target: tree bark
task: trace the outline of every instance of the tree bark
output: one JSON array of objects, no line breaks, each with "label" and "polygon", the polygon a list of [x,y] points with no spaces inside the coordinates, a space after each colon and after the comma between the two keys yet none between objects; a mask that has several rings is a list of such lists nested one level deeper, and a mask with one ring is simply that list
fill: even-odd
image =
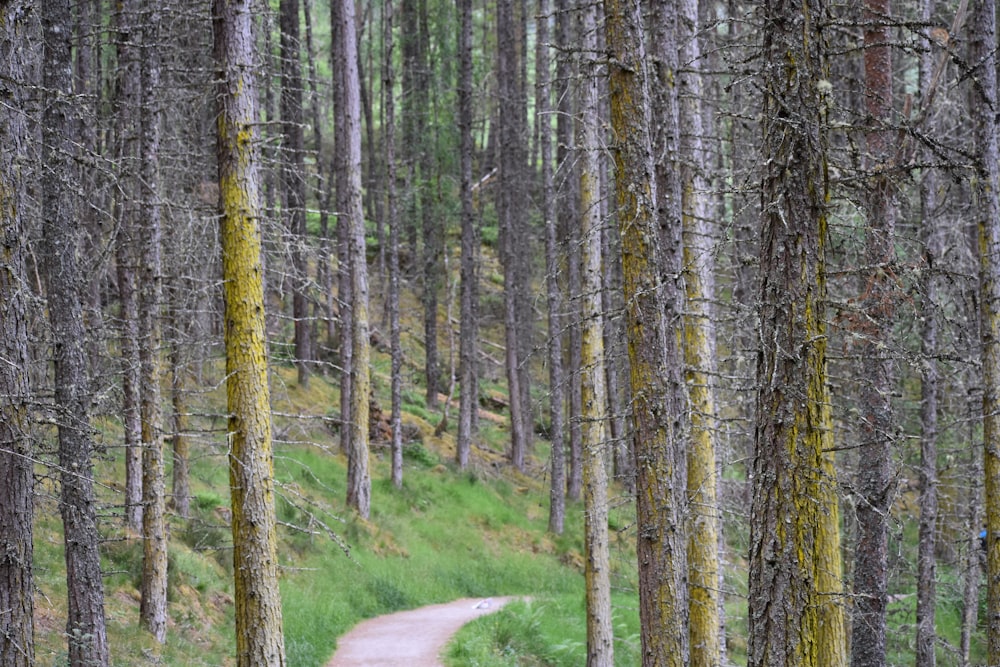
[{"label": "tree bark", "polygon": [[[578,195],[579,178],[575,174],[576,165],[575,118],[575,95],[571,93],[570,82],[576,80],[579,55],[575,54],[571,57],[564,52],[557,60],[555,93],[557,101],[556,135],[557,157],[556,182],[560,185],[557,212],[560,243],[566,250],[566,285],[567,297],[563,323],[569,347],[566,372],[567,413],[566,444],[568,464],[566,487],[567,500],[580,500],[582,489],[581,422],[582,402],[580,396],[580,356],[581,350],[579,314],[580,270]],[[556,43],[564,47],[577,42],[570,10],[575,0],[556,0]]]},{"label": "tree bark", "polygon": [[563,320],[562,316],[563,302],[559,277],[560,271],[552,155],[551,91],[550,38],[550,0],[538,0],[536,26],[537,43],[536,60],[536,113],[539,118],[539,144],[541,179],[541,206],[545,237],[546,297],[548,309],[548,349],[551,457],[550,468],[550,501],[548,530],[556,534],[563,533],[565,518],[566,472],[565,449],[565,394],[564,385],[562,332]]},{"label": "tree bark", "polygon": [[368,519],[370,511],[371,485],[369,469],[369,438],[370,350],[368,316],[368,283],[361,181],[361,139],[359,82],[357,64],[357,44],[353,0],[338,0],[334,11],[341,40],[337,46],[341,51],[340,65],[345,69],[334,76],[340,76],[344,87],[343,106],[339,117],[345,124],[342,136],[346,143],[340,148],[347,171],[344,182],[346,188],[344,200],[346,207],[340,217],[346,224],[350,261],[352,359],[351,364],[350,422],[344,426],[349,431],[348,457],[347,502],[362,518]]},{"label": "tree bark", "polygon": [[472,33],[473,29],[473,13],[471,0],[459,0],[459,55],[458,116],[459,142],[461,217],[461,256],[460,261],[461,283],[459,374],[461,390],[456,451],[456,463],[463,469],[468,465],[473,432],[473,416],[478,407],[477,338],[478,329],[475,316],[476,279],[476,220],[473,199],[473,63]]},{"label": "tree bark", "polygon": [[833,428],[827,379],[825,304],[825,242],[827,237],[826,114],[830,101],[824,61],[825,42],[819,27],[826,18],[821,4],[769,0],[765,6],[762,79],[764,124],[759,306],[761,323],[751,520],[749,648],[748,664],[753,667],[780,665],[837,667],[848,660],[844,614],[841,605],[841,564],[836,476],[832,451]]},{"label": "tree bark", "polygon": [[890,343],[895,301],[900,297],[894,292],[895,234],[896,205],[892,184],[886,171],[891,165],[892,135],[890,126],[892,110],[892,65],[890,40],[891,0],[866,0],[864,14],[865,103],[869,125],[867,133],[869,189],[866,195],[867,220],[865,243],[865,276],[860,304],[865,320],[860,347],[861,376],[862,435],[855,483],[858,497],[856,513],[858,533],[855,549],[854,582],[854,605],[851,659],[852,667],[875,667],[885,664],[888,572],[888,526],[893,474],[891,461],[894,424],[892,401],[894,369]]},{"label": "tree bark", "polygon": [[46,167],[42,174],[43,237],[49,317],[52,326],[55,378],[55,404],[58,411],[58,453],[61,486],[60,511],[63,520],[67,582],[68,612],[66,632],[70,664],[107,665],[110,659],[104,612],[104,594],[100,566],[99,541],[91,455],[93,450],[89,418],[89,389],[84,348],[85,337],[80,289],[83,284],[77,258],[82,229],[76,224],[75,139],[72,133],[71,31],[67,22],[71,14],[68,0],[45,2],[41,16],[44,41],[43,82],[46,97],[42,117],[42,162]]},{"label": "tree bark", "polygon": [[280,21],[281,89],[280,101],[283,147],[282,171],[284,198],[284,216],[289,236],[292,279],[292,313],[294,325],[294,352],[299,386],[308,387],[312,347],[307,290],[308,280],[305,248],[306,242],[306,181],[304,143],[303,85],[300,58],[301,47],[299,5],[298,0],[280,0]]},{"label": "tree bark", "polygon": [[277,578],[276,525],[272,448],[259,221],[257,126],[259,122],[254,67],[253,15],[250,0],[213,0],[213,21],[218,88],[218,153],[225,320],[229,458],[235,586],[236,654],[238,667],[282,667],[285,663],[281,604]]},{"label": "tree bark", "polygon": [[[689,607],[691,667],[714,667],[722,662],[721,611],[722,584],[718,545],[717,462],[716,457],[718,429],[714,383],[716,375],[715,316],[715,247],[706,198],[709,190],[705,175],[708,159],[704,146],[702,66],[698,27],[698,0],[685,0],[680,3],[676,26],[680,68],[678,78],[680,134],[679,138],[684,279],[686,298],[684,314],[684,354],[690,410],[690,437],[687,461]],[[672,40],[661,40],[664,46]]]},{"label": "tree bark", "polygon": [[[178,516],[185,519],[190,518],[190,503],[191,499],[190,482],[190,465],[189,406],[187,400],[188,385],[187,378],[188,372],[185,366],[180,341],[174,340],[171,347],[171,399],[173,411],[172,462],[172,495],[174,508]],[[177,326],[177,320],[175,316],[173,325]]]},{"label": "tree bark", "polygon": [[[523,381],[519,319],[517,311],[518,263],[515,254],[516,215],[514,199],[523,195],[519,191],[522,166],[520,144],[522,140],[515,112],[512,108],[499,114],[499,173],[497,189],[497,206],[504,284],[505,367],[507,377],[511,427],[511,440],[510,461],[518,471],[524,471],[525,458],[529,444],[530,414],[525,404],[521,385]],[[516,105],[519,99],[517,84],[517,54],[512,0],[498,0],[496,11],[499,97],[502,105]]]},{"label": "tree bark", "polygon": [[998,147],[996,109],[998,101],[996,60],[997,38],[995,0],[981,0],[974,5],[970,25],[969,63],[975,63],[974,90],[970,102],[975,138],[978,199],[980,330],[983,393],[982,406],[984,449],[986,548],[987,612],[986,625],[987,664],[1000,664],[1000,192],[1000,151]]},{"label": "tree bark", "polygon": [[662,282],[661,277],[671,270],[662,243],[661,228],[667,227],[679,235],[681,222],[679,208],[671,217],[656,213],[660,203],[654,171],[650,85],[640,3],[635,0],[605,0],[605,31],[609,60],[611,119],[616,179],[616,196],[621,237],[626,322],[631,374],[633,436],[637,471],[637,541],[642,657],[644,666],[685,665],[688,660],[686,602],[686,560],[683,523],[680,513],[683,502],[683,479],[678,469],[683,435],[683,385],[680,351],[673,328],[681,313],[680,288],[674,281]]},{"label": "tree bark", "polygon": [[[933,167],[922,168],[920,181],[921,233],[924,259],[921,276],[921,361],[919,500],[920,516],[918,541],[915,667],[936,667],[936,595],[938,492],[937,463],[938,411],[938,324],[937,305],[938,291],[937,264],[941,249],[936,220],[938,173]],[[927,50],[920,55],[920,89],[922,101],[928,102],[934,64],[932,44],[928,39]],[[931,24],[934,0],[923,2],[922,17],[927,25]],[[932,162],[931,151],[925,150],[925,163]]]},{"label": "tree bark", "polygon": [[0,360],[0,425],[0,492],[4,499],[0,506],[0,609],[0,667],[32,667],[35,663],[33,609],[33,491],[34,487],[31,412],[32,399],[29,382],[28,317],[25,295],[29,293],[26,270],[27,242],[24,209],[26,199],[19,156],[28,155],[28,135],[25,86],[31,65],[27,43],[28,3],[12,1],[0,8],[0,96],[6,101],[0,107],[0,142],[5,148],[0,153]]},{"label": "tree bark", "polygon": [[122,416],[125,451],[126,484],[125,495],[125,525],[133,535],[141,535],[143,507],[140,391],[139,294],[137,271],[136,243],[133,237],[138,208],[137,178],[141,96],[140,50],[133,37],[138,31],[138,9],[133,1],[125,0],[116,13],[116,47],[119,70],[118,79],[116,133],[116,151],[118,162],[118,189],[117,217],[118,233],[115,240],[115,255],[120,306],[122,373]]},{"label": "tree bark", "polygon": [[402,357],[399,295],[400,291],[399,225],[397,189],[397,171],[395,147],[395,106],[393,54],[394,48],[393,34],[394,0],[384,0],[383,10],[384,32],[384,73],[383,82],[385,121],[385,152],[387,207],[389,234],[388,276],[389,280],[388,306],[390,329],[391,381],[392,479],[395,486],[401,489],[403,480],[402,405]]},{"label": "tree bark", "polygon": [[597,4],[586,3],[581,6],[581,49],[584,55],[578,87],[579,105],[578,144],[580,148],[580,191],[582,274],[581,325],[582,469],[583,476],[585,579],[587,622],[587,667],[603,667],[613,664],[613,628],[611,611],[610,564],[608,521],[608,477],[605,459],[606,442],[607,398],[604,356],[602,304],[602,252],[600,196],[598,64],[592,59],[597,50]]},{"label": "tree bark", "polygon": [[159,176],[160,130],[159,105],[160,73],[159,12],[154,4],[143,16],[141,34],[141,56],[140,75],[142,102],[139,113],[141,126],[139,184],[136,191],[142,194],[141,215],[137,225],[142,241],[139,251],[141,278],[139,305],[140,367],[141,384],[140,403],[142,449],[143,547],[143,567],[141,589],[140,622],[161,643],[166,642],[168,565],[165,481],[160,387],[162,371],[160,355],[161,335],[162,275]]}]

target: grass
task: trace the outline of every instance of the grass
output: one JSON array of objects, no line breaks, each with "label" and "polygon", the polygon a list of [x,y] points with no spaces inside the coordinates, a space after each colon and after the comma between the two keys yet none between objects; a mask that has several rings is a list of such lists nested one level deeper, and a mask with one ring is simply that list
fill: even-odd
[{"label": "grass", "polygon": [[[407,420],[418,427],[424,438],[406,445],[402,490],[391,485],[388,450],[375,446],[372,455],[373,493],[371,521],[360,520],[344,507],[346,467],[334,434],[322,419],[275,418],[275,471],[287,664],[293,667],[323,666],[336,647],[336,638],[363,618],[461,597],[532,595],[534,609],[561,610],[558,616],[535,619],[554,636],[572,626],[576,635],[583,633],[582,600],[582,517],[580,505],[570,505],[565,536],[548,535],[546,480],[510,473],[501,463],[507,431],[484,419],[472,468],[459,471],[453,464],[453,435],[434,436],[421,393],[410,392]],[[109,638],[114,665],[234,665],[231,539],[228,522],[228,471],[224,446],[223,419],[217,416],[196,418],[193,428],[204,435],[195,442],[191,464],[191,517],[170,516],[168,644],[160,646],[137,625],[142,558],[142,543],[124,532],[117,509],[101,518]],[[37,665],[66,665],[65,574],[55,486],[44,477],[39,488],[35,541],[38,628]],[[273,406],[278,414],[326,415],[339,404],[335,382],[315,375],[308,389],[297,386],[292,368],[277,366],[273,371]],[[115,419],[97,420],[101,440],[109,445],[109,455],[100,457],[95,468],[101,504],[108,508],[121,508],[123,469],[120,426]],[[223,393],[217,389],[195,396],[193,411],[208,416],[222,412]],[[533,623],[511,623],[508,634],[532,631]],[[530,651],[546,653],[537,645]]]},{"label": "grass", "polygon": [[[509,434],[502,424],[483,419],[472,468],[455,468],[453,435],[432,436],[437,413],[427,410],[418,387],[407,393],[407,420],[423,437],[406,445],[404,483],[400,490],[390,484],[388,449],[375,445],[372,456],[373,492],[371,521],[362,521],[344,507],[346,470],[335,433],[324,419],[275,418],[275,469],[287,664],[291,667],[323,666],[335,650],[336,638],[364,618],[462,597],[511,596],[528,597],[465,627],[447,651],[450,666],[540,665],[567,666],[585,663],[585,642],[581,505],[569,503],[565,535],[554,536],[546,532],[548,504],[544,459],[549,445],[540,440],[526,476],[511,470],[502,462]],[[114,665],[233,665],[234,641],[228,483],[222,418],[201,416],[194,427],[204,435],[197,441],[192,459],[191,518],[170,517],[169,643],[160,647],[137,625],[142,543],[124,533],[114,513],[102,517],[107,618]],[[37,665],[66,665],[64,564],[55,485],[40,467],[35,534]],[[610,512],[616,664],[624,667],[640,664],[632,504],[616,501]],[[746,662],[746,535],[730,526],[727,531],[726,612],[728,657],[735,666]],[[316,375],[307,390],[297,385],[290,367],[274,368],[274,409],[281,414],[334,415],[340,399],[334,382]],[[951,664],[960,633],[960,577],[955,565],[942,562],[938,571],[940,664]],[[99,438],[110,448],[95,466],[103,507],[120,507],[123,470],[118,422],[97,419]],[[911,584],[899,587],[890,612],[890,665],[911,662],[915,615]],[[198,396],[193,411],[207,415],[221,413],[222,393],[218,388]],[[903,530],[899,552],[912,548],[913,530]],[[973,646],[973,661],[982,657],[981,632]]]}]

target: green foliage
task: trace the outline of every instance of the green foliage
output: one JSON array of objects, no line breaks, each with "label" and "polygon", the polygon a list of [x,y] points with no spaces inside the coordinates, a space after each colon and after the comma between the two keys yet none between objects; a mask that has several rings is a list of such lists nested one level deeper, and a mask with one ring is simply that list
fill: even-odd
[{"label": "green foliage", "polygon": [[428,468],[437,464],[439,460],[437,456],[429,450],[420,442],[404,443],[403,450],[404,459],[422,466]]},{"label": "green foliage", "polygon": [[[495,614],[479,618],[462,629],[449,646],[445,661],[449,666],[458,667],[477,665],[481,667],[528,666],[574,667],[586,663],[586,637],[582,583],[575,594],[548,597],[542,602],[531,600],[512,602]],[[638,628],[632,603],[617,599],[614,620],[616,666],[641,665]]]}]

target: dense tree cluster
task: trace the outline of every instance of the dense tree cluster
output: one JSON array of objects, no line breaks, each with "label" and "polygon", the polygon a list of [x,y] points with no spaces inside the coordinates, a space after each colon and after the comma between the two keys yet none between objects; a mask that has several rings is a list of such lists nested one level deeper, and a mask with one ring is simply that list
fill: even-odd
[{"label": "dense tree cluster", "polygon": [[[291,437],[272,428],[269,365],[289,364],[303,390],[319,375],[339,383],[339,405],[320,415],[338,436],[348,471],[345,504],[366,520],[371,516],[370,438],[379,395],[388,395],[392,482],[403,487],[402,403],[416,384],[440,434],[454,433],[456,467],[476,466],[479,408],[489,402],[506,410],[511,468],[533,475],[539,440],[549,441],[550,531],[583,501],[589,665],[614,664],[608,507],[619,500],[635,504],[634,538],[644,665],[756,665],[885,665],[890,655],[911,655],[918,665],[1000,663],[1000,204],[996,8],[993,0],[719,1],[715,0],[223,0],[212,1],[0,0],[0,666],[33,664],[32,518],[37,474],[57,480],[68,576],[67,648],[71,664],[109,664],[100,563],[102,534],[143,540],[140,622],[159,643],[167,638],[168,514],[190,515],[189,458],[209,450],[229,465],[238,659],[245,665],[284,664],[275,542],[273,450]],[[94,490],[93,461],[99,454],[121,462],[122,480],[112,497]],[[192,398],[226,384],[227,415],[195,415]],[[943,636],[935,612],[959,607],[961,636]],[[891,604],[913,597],[906,621],[890,619]],[[392,361],[386,378],[372,368],[379,349]],[[985,567],[985,609],[978,592]]]}]

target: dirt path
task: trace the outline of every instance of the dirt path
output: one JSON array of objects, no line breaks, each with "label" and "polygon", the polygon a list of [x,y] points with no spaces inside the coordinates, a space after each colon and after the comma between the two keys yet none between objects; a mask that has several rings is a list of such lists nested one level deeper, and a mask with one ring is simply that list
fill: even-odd
[{"label": "dirt path", "polygon": [[513,598],[467,598],[448,603],[429,606],[370,619],[360,623],[338,640],[338,649],[326,667],[442,667],[439,655],[453,635],[465,624],[479,617],[498,610]]}]

